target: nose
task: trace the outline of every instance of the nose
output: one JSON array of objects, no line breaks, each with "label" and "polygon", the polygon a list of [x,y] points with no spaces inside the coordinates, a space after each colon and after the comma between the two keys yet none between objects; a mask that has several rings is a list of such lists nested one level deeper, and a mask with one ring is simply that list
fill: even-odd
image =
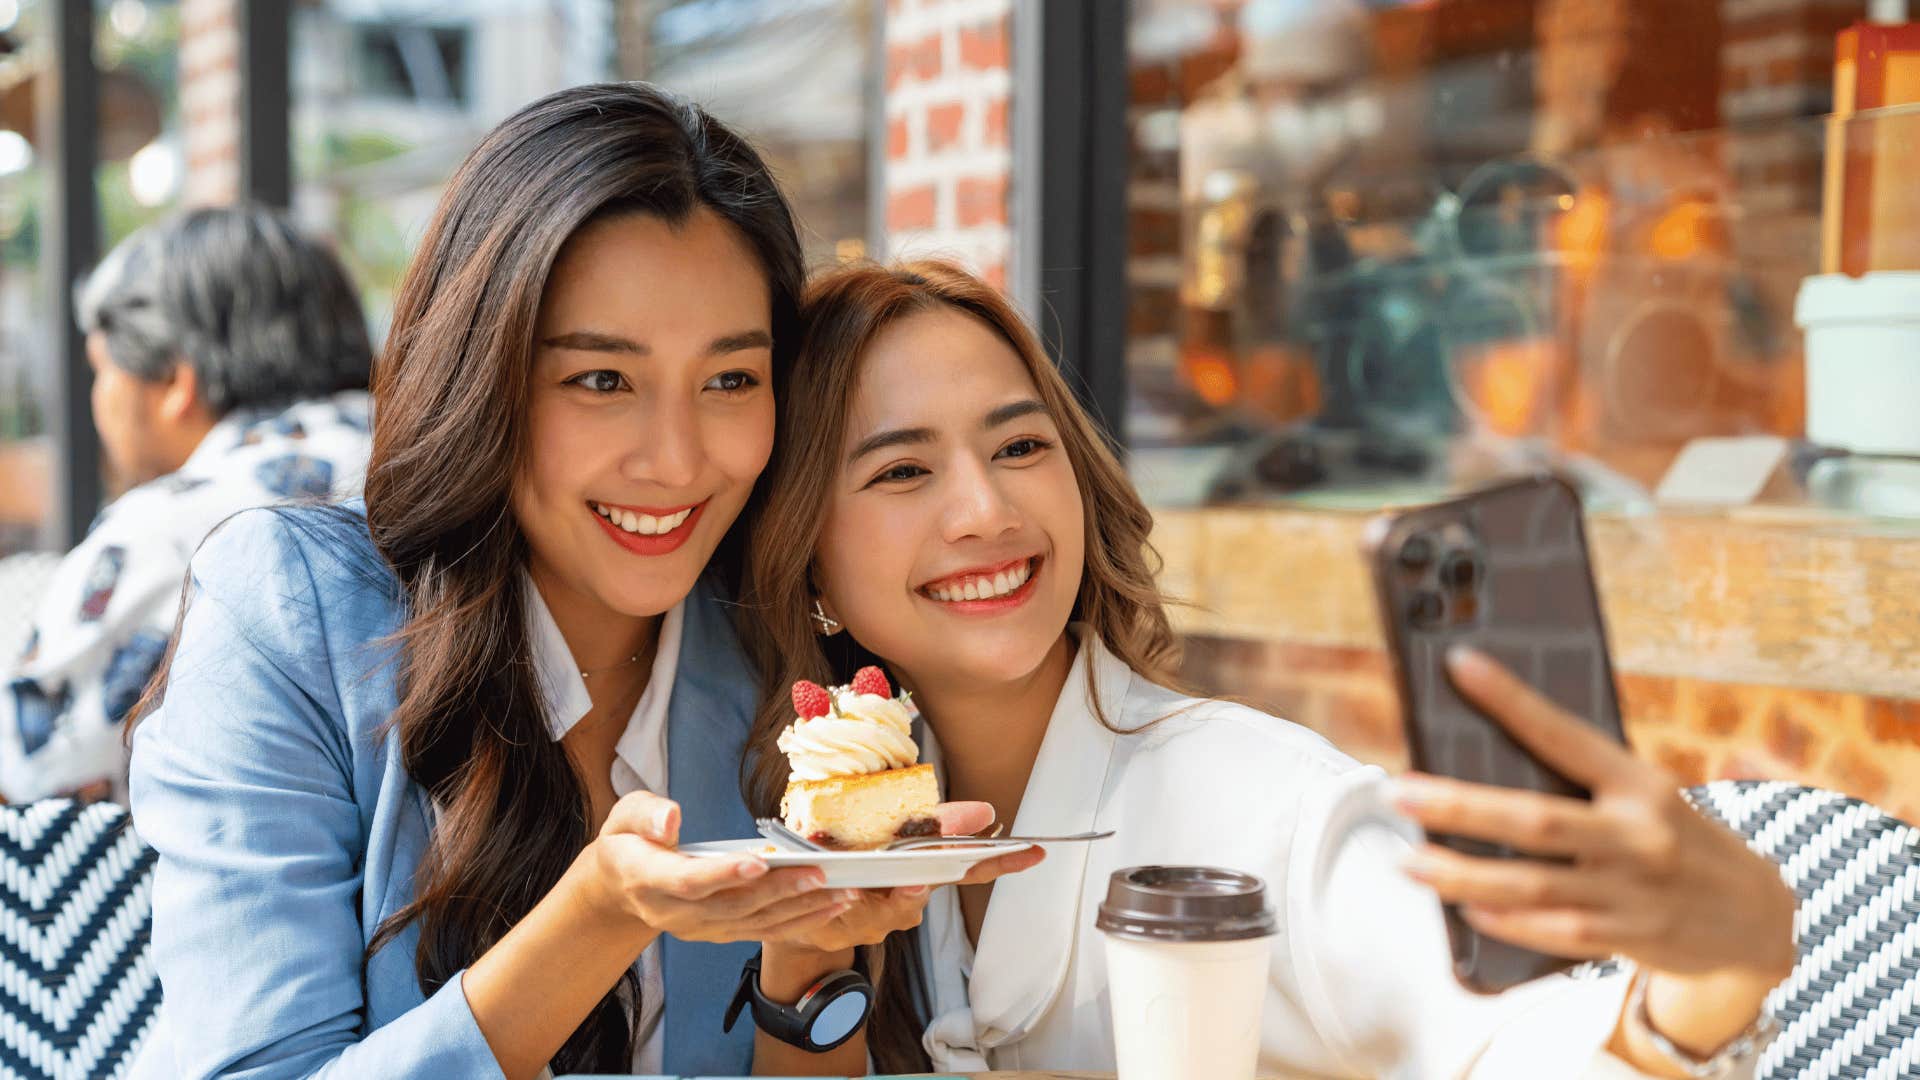
[{"label": "nose", "polygon": [[622,474],[625,479],[671,489],[682,489],[692,486],[701,474],[706,459],[700,430],[693,404],[683,399],[653,395],[636,419],[638,430],[632,445],[622,460]]},{"label": "nose", "polygon": [[956,542],[966,539],[995,539],[1018,529],[1021,522],[1019,511],[1001,488],[994,473],[984,462],[970,461],[950,471],[952,482],[952,496],[946,511],[943,533],[947,541]]}]

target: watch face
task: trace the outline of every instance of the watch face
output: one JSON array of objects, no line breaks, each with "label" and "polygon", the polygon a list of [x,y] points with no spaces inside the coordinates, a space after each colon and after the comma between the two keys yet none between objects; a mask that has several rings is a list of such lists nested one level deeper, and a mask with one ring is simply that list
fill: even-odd
[{"label": "watch face", "polygon": [[815,1016],[808,1031],[808,1040],[817,1046],[831,1046],[839,1044],[852,1034],[864,1020],[869,1000],[868,992],[864,989],[854,989],[841,994],[828,1003]]}]

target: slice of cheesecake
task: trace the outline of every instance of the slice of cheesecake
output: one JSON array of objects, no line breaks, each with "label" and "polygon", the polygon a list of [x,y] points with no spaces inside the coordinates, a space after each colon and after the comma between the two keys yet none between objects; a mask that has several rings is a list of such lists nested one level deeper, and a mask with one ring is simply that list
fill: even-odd
[{"label": "slice of cheesecake", "polygon": [[940,798],[932,765],[920,764],[905,768],[816,780],[790,779],[782,804],[782,816],[786,826],[815,842],[834,849],[867,849],[879,847],[897,838],[938,835],[940,828],[934,809]]},{"label": "slice of cheesecake", "polygon": [[850,685],[829,689],[805,680],[794,685],[792,693],[797,719],[779,736],[779,747],[788,756],[791,770],[780,812],[786,827],[824,846],[839,849],[872,849],[901,837],[938,835],[940,828],[936,810],[941,795],[932,766],[917,763],[918,748],[911,735],[912,711],[906,696],[895,698],[884,674],[876,666],[860,669]]}]

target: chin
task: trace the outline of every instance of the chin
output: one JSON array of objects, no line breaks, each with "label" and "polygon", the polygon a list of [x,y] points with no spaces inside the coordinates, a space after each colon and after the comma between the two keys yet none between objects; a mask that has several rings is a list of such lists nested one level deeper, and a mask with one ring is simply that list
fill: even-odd
[{"label": "chin", "polygon": [[971,649],[966,642],[953,642],[951,647],[942,651],[938,658],[938,665],[947,668],[956,678],[981,685],[1008,685],[1027,679],[1037,671],[1058,639],[1058,634],[1052,636],[1022,635],[981,642]]}]

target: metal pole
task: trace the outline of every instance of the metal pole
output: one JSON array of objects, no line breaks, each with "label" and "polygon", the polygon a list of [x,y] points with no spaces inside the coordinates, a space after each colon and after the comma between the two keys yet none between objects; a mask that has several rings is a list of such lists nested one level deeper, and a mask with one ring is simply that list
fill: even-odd
[{"label": "metal pole", "polygon": [[240,0],[237,6],[240,43],[240,190],[243,198],[283,209],[291,205],[292,177],[290,141],[290,18],[293,5],[276,0]]},{"label": "metal pole", "polygon": [[49,66],[42,73],[39,126],[48,187],[42,242],[42,269],[51,298],[50,355],[55,363],[51,402],[47,414],[53,458],[52,503],[43,529],[49,546],[64,551],[83,537],[101,502],[103,492],[99,443],[90,412],[91,373],[86,358],[84,338],[72,316],[72,286],[99,255],[99,218],[95,182],[97,158],[98,77],[93,60],[94,3],[90,0],[50,0],[45,13],[51,46]]},{"label": "metal pole", "polygon": [[[1038,326],[1052,356],[1116,444],[1125,446],[1127,303],[1127,187],[1129,152],[1126,116],[1129,88],[1125,6],[1098,0],[1053,0],[1033,6],[1040,10],[1038,141],[1019,140],[1028,153],[1016,156],[1017,184],[1036,180],[1040,199],[1034,223],[1037,238]],[[1035,160],[1038,147],[1045,147],[1044,159]]]}]

